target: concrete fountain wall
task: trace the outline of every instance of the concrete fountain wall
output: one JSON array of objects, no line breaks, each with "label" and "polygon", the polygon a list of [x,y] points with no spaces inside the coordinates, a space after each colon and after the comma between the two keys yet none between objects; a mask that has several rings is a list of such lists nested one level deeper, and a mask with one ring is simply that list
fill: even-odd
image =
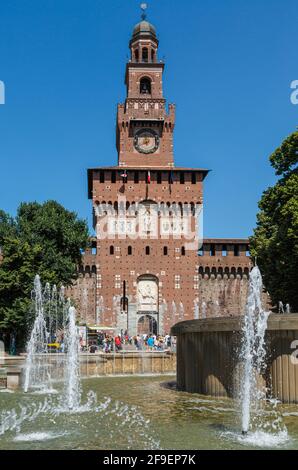
[{"label": "concrete fountain wall", "polygon": [[[177,385],[179,389],[184,391],[220,397],[236,397],[240,379],[241,364],[238,358],[238,354],[241,337],[241,317],[235,318],[215,318],[185,321],[177,324],[171,329],[171,334],[177,336]],[[281,315],[271,314],[268,320],[268,327],[266,333],[267,361],[267,368],[259,379],[265,383],[270,394],[285,403],[298,403],[298,352],[296,355],[294,350],[298,351],[298,314]]]},{"label": "concrete fountain wall", "polygon": [[[113,354],[96,354],[80,353],[80,373],[82,378],[93,377],[98,377],[114,375],[170,374],[175,374],[176,364],[176,354],[169,351],[161,352],[143,352],[132,351],[128,352]],[[0,388],[18,389],[24,381],[24,375],[25,355],[23,356],[5,356],[0,367]],[[66,355],[59,353],[57,354],[49,354],[45,359],[51,366],[51,373],[53,380],[60,379],[63,377],[63,365],[66,359]]]}]

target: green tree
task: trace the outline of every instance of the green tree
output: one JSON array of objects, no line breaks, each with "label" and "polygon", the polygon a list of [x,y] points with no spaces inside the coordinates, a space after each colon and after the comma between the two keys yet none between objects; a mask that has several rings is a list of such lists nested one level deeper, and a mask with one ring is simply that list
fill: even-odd
[{"label": "green tree", "polygon": [[43,283],[48,282],[52,284],[69,286],[77,276],[77,268],[81,261],[81,250],[86,248],[88,241],[88,230],[86,222],[77,218],[76,214],[67,210],[55,201],[48,201],[43,204],[33,203],[24,203],[20,205],[15,221],[4,212],[0,212],[0,241],[3,258],[0,264],[0,331],[7,333],[17,333],[19,345],[23,343],[26,333],[26,328],[30,319],[30,300],[33,281],[36,274],[40,275]]},{"label": "green tree", "polygon": [[275,305],[280,300],[291,305],[292,310],[298,311],[298,223],[298,171],[297,167],[298,153],[298,132],[296,131],[288,137],[270,157],[270,161],[279,179],[273,187],[269,187],[263,194],[259,204],[260,211],[257,216],[257,226],[250,240],[251,255],[256,258],[264,278],[264,283]]},{"label": "green tree", "polygon": [[5,237],[11,236],[16,234],[16,228],[14,219],[8,214],[2,210],[0,208],[0,248],[2,247],[3,243]]},{"label": "green tree", "polygon": [[66,286],[71,284],[77,273],[77,267],[81,261],[81,250],[87,246],[88,240],[88,230],[86,222],[77,218],[76,213],[67,210],[55,201],[49,201],[43,204],[33,203],[25,203],[21,204],[18,210],[16,220],[18,235],[21,240],[28,242],[30,246],[39,245],[42,247],[42,259],[39,268],[43,282],[48,282],[57,284],[62,283]]}]

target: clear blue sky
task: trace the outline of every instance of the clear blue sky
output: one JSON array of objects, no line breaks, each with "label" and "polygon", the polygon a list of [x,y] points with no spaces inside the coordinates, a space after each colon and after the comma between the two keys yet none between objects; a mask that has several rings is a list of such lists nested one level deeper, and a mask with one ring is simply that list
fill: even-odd
[{"label": "clear blue sky", "polygon": [[[213,169],[205,181],[204,233],[209,237],[244,237],[250,235],[255,224],[257,204],[263,190],[275,181],[274,174],[268,162],[268,156],[288,134],[295,130],[298,122],[298,107],[290,103],[290,83],[298,77],[298,0],[150,0],[148,19],[156,26],[160,41],[159,55],[166,59],[165,94],[168,101],[177,103],[177,122],[175,134],[175,159],[177,165],[202,167]],[[0,79],[6,84],[6,104],[0,106],[0,208],[14,214],[19,203],[25,201],[55,199],[91,222],[91,203],[87,198],[86,168],[95,166],[116,164],[115,131],[116,104],[125,98],[124,73],[129,41],[133,26],[140,19],[139,0],[0,0]]]}]

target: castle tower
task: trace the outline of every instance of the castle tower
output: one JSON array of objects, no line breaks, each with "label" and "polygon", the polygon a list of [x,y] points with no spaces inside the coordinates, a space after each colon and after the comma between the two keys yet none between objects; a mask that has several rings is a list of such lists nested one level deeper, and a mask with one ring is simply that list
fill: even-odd
[{"label": "castle tower", "polygon": [[143,14],[142,21],[135,26],[129,45],[131,55],[126,67],[125,81],[126,87],[126,98],[124,103],[118,105],[116,130],[116,145],[118,153],[118,165],[88,169],[88,195],[93,202],[94,224],[97,236],[96,269],[96,323],[115,327],[118,332],[128,330],[129,334],[156,332],[163,334],[169,332],[171,326],[181,320],[194,318],[199,288],[198,263],[198,217],[203,201],[203,180],[209,171],[195,168],[178,168],[174,166],[173,137],[175,125],[175,107],[172,103],[167,107],[163,92],[163,74],[165,65],[158,57],[158,39],[154,26],[148,22]]},{"label": "castle tower", "polygon": [[125,82],[127,90],[125,104],[118,104],[117,123],[117,139],[118,161],[119,166],[128,167],[134,166],[145,167],[173,167],[173,134],[175,122],[175,105],[169,105],[168,114],[166,108],[166,101],[163,95],[163,81],[164,63],[158,59],[158,41],[155,29],[146,19],[144,14],[142,21],[135,26],[129,46],[132,55],[126,66]]}]

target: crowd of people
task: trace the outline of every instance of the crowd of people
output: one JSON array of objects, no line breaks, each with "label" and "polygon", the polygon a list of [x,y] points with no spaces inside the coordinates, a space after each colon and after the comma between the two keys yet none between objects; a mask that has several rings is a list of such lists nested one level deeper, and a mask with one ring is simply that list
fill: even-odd
[{"label": "crowd of people", "polygon": [[163,336],[162,335],[148,334],[138,334],[132,337],[126,332],[119,335],[113,336],[102,332],[97,335],[97,340],[93,339],[89,344],[88,349],[90,353],[102,352],[106,353],[115,352],[119,352],[125,350],[130,350],[135,349],[138,351],[161,351],[170,350],[173,345],[173,338],[167,334]]}]

